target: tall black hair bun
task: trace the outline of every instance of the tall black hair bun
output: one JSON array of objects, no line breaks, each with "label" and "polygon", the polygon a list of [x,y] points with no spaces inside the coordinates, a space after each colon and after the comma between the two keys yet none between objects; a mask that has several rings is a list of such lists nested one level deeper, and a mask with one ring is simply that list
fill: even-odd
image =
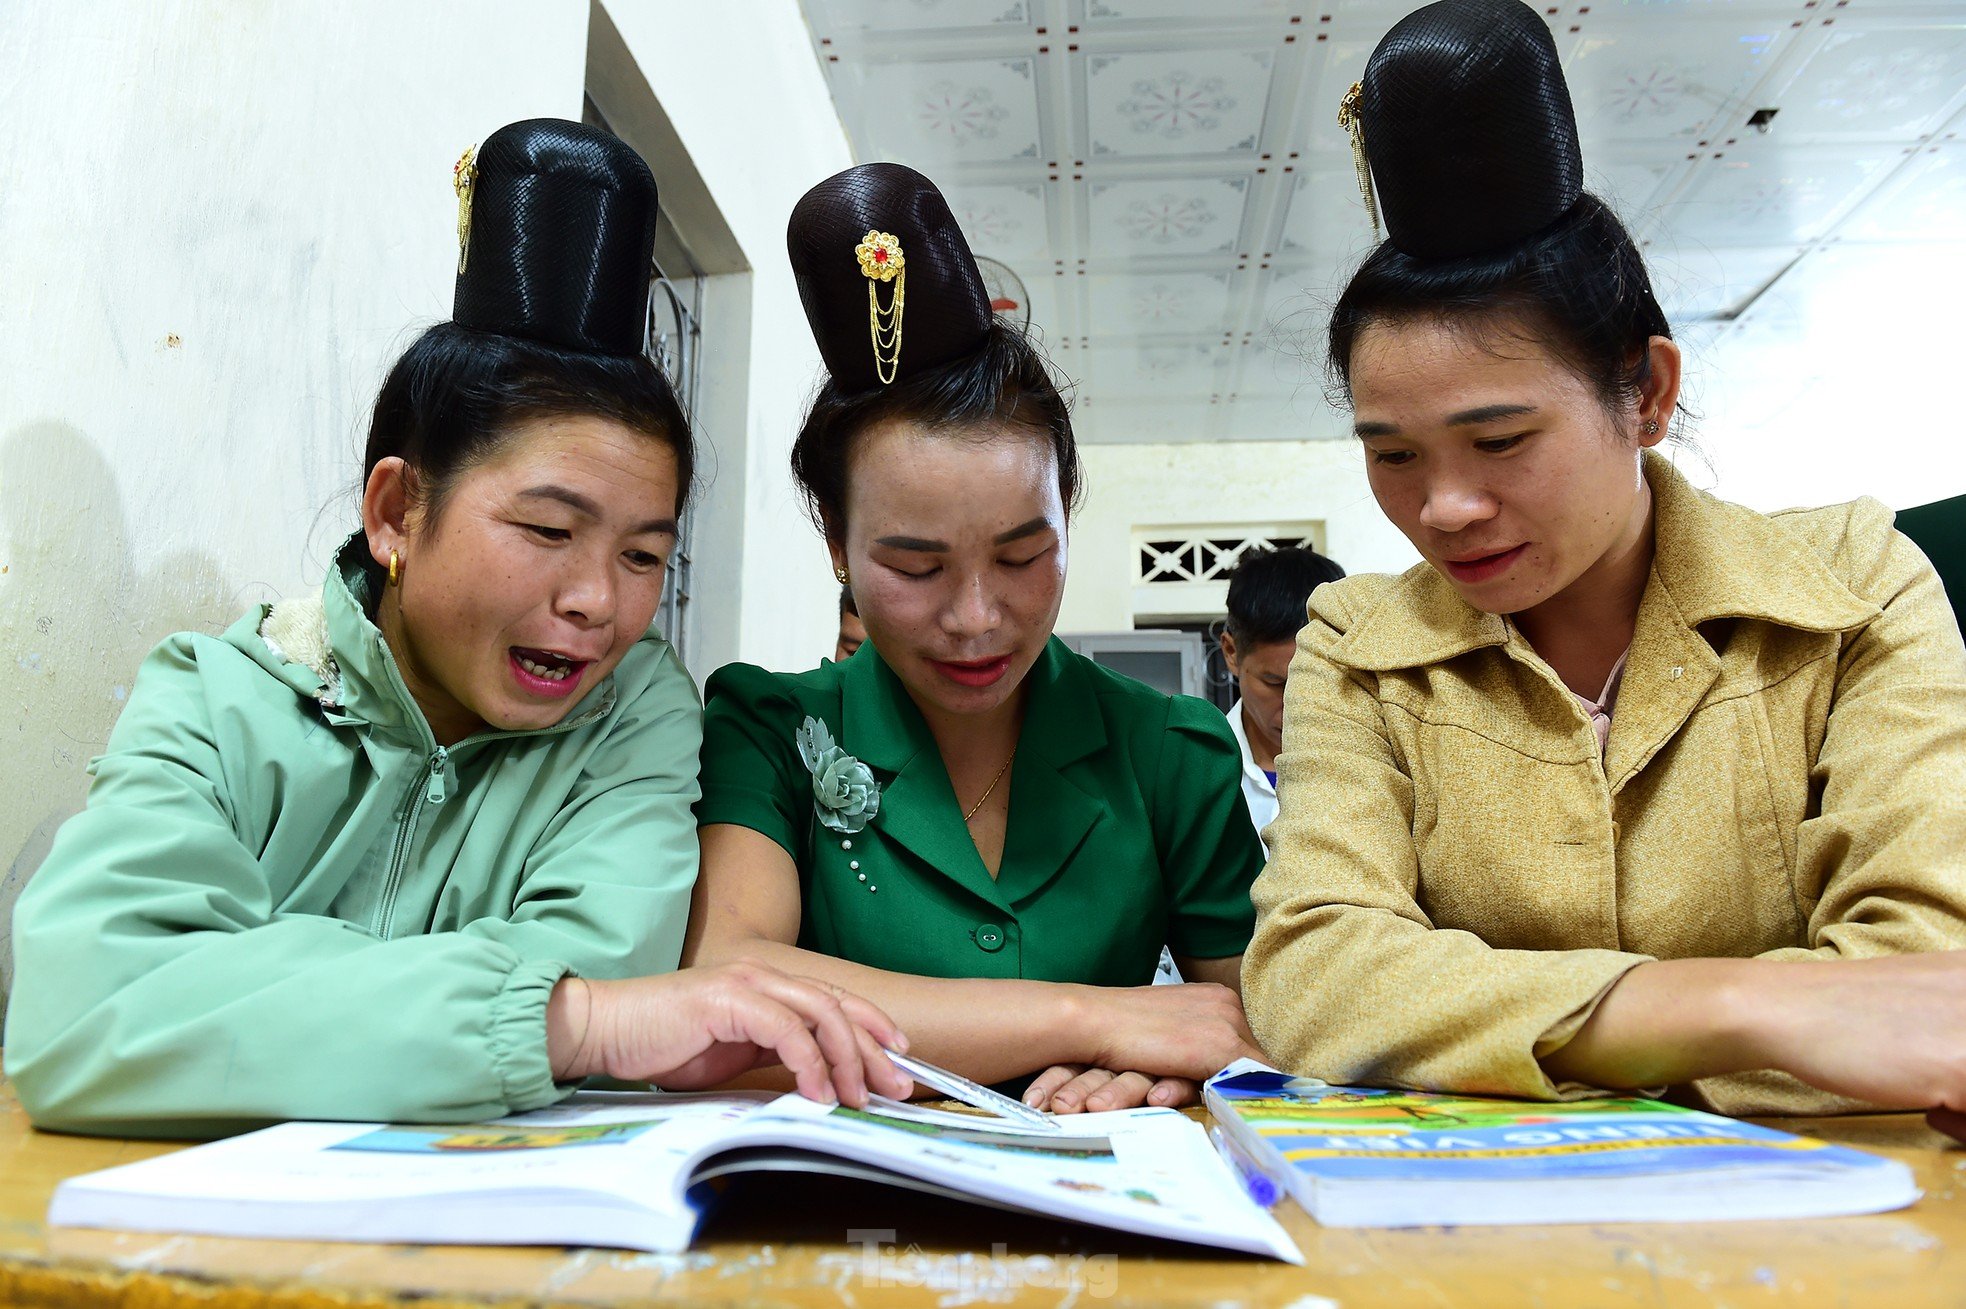
[{"label": "tall black hair bun", "polygon": [[[975,259],[943,196],[929,179],[907,167],[883,162],[855,166],[814,186],[796,204],[788,225],[788,250],[804,309],[825,364],[836,384],[850,390],[868,390],[974,353],[982,344],[994,317]],[[877,249],[868,256],[869,275],[857,250],[872,232],[894,237],[897,250]],[[900,273],[882,276],[899,255]]]},{"label": "tall black hair bun", "polygon": [[455,289],[453,319],[461,326],[534,340],[565,349],[616,356],[643,355],[657,210],[656,182],[645,160],[618,137],[581,123],[547,118],[512,123],[487,138],[460,172],[476,171],[460,201],[461,262]]},{"label": "tall black hair bun", "polygon": [[1497,251],[1550,225],[1568,211],[1583,189],[1583,171],[1572,104],[1549,29],[1537,12],[1519,0],[1439,0],[1400,19],[1375,49],[1364,72],[1359,107],[1365,147],[1389,238],[1396,248],[1419,259],[1439,259]]}]

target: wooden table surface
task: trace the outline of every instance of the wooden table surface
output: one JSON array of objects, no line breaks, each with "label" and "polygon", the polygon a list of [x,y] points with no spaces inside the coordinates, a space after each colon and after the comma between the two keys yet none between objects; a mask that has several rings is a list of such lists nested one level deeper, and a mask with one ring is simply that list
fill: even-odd
[{"label": "wooden table surface", "polygon": [[1910,1115],[1778,1122],[1774,1125],[1898,1157],[1913,1167],[1926,1196],[1913,1208],[1885,1215],[1807,1221],[1392,1230],[1320,1229],[1289,1201],[1276,1211],[1308,1258],[1304,1268],[1183,1248],[856,1183],[778,1175],[740,1179],[686,1254],[655,1255],[591,1249],[390,1246],[241,1240],[46,1227],[46,1206],[60,1178],[168,1152],[170,1144],[48,1135],[32,1130],[9,1085],[0,1080],[0,1305],[199,1306],[203,1309],[418,1304],[943,1306],[1008,1305],[1283,1306],[1292,1309],[1513,1306],[1589,1309],[1599,1306],[1966,1306],[1966,1151]]}]

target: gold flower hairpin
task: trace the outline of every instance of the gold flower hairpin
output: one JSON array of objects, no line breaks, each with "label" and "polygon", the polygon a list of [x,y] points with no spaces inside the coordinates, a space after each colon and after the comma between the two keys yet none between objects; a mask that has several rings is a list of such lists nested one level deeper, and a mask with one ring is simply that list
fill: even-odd
[{"label": "gold flower hairpin", "polygon": [[[903,311],[905,303],[905,258],[898,238],[888,233],[870,229],[854,250],[860,270],[869,281],[868,290],[870,336],[874,350],[877,376],[883,385],[891,383],[896,375],[901,348]],[[888,305],[884,310],[879,301],[879,285],[893,283]]]},{"label": "gold flower hairpin", "polygon": [[1372,224],[1374,239],[1379,239],[1380,227],[1369,163],[1366,151],[1360,108],[1362,93],[1362,82],[1354,82],[1341,101],[1338,114],[1338,125],[1349,134],[1359,187]]},{"label": "gold flower hairpin", "polygon": [[454,166],[453,183],[459,206],[457,229],[459,248],[458,274],[464,273],[468,257],[472,204],[478,172],[475,162],[476,145],[466,148]]}]

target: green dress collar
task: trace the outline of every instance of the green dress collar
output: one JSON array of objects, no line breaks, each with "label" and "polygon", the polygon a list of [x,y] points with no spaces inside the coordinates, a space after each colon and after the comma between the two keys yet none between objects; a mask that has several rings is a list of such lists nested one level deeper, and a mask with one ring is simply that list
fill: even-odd
[{"label": "green dress collar", "polygon": [[979,897],[1007,911],[1036,895],[1053,879],[1096,824],[1110,811],[1103,798],[1074,782],[1068,766],[1107,747],[1108,740],[1084,661],[1052,636],[1027,677],[1029,691],[1013,769],[1005,847],[998,878],[992,880],[971,839],[934,740],[907,689],[871,644],[842,667],[841,748],[891,777],[885,782],[873,827]]}]

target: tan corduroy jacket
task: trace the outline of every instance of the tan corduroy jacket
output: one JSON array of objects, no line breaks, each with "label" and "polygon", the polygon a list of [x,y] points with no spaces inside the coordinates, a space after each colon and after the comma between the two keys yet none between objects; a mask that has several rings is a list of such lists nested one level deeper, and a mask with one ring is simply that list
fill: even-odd
[{"label": "tan corduroy jacket", "polygon": [[[1244,964],[1245,997],[1252,1030],[1280,1066],[1326,1079],[1550,1098],[1584,1091],[1552,1083],[1537,1062],[1569,1040],[1620,975],[1648,959],[1690,957],[1855,958],[1966,947],[1966,652],[1934,570],[1874,500],[1765,516],[1696,491],[1659,455],[1645,457],[1655,503],[1655,553],[1603,760],[1582,707],[1509,621],[1474,610],[1427,564],[1398,577],[1359,576],[1318,589],[1289,674],[1278,821],[1266,831],[1272,859],[1253,889],[1259,923]],[[1845,1104],[1780,1073],[1707,1079],[1693,1089],[1722,1112],[1825,1112]]]}]

